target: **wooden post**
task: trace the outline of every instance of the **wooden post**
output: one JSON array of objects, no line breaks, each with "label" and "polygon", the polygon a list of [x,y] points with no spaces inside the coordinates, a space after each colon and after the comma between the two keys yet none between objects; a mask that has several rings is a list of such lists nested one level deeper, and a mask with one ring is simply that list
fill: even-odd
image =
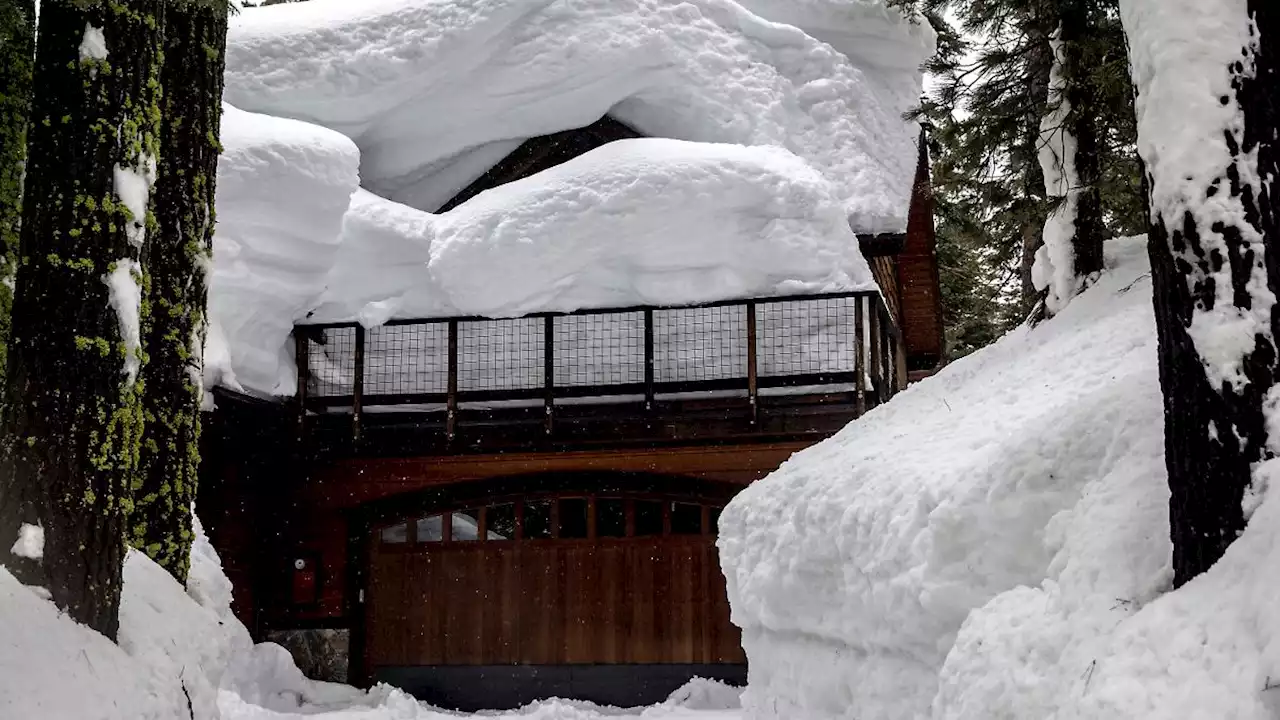
[{"label": "wooden post", "polygon": [[884,399],[883,394],[882,371],[882,335],[880,327],[881,316],[878,307],[873,306],[868,314],[868,319],[870,323],[869,333],[870,337],[869,345],[870,367],[870,374],[872,387],[875,392],[875,404],[879,405]]},{"label": "wooden post", "polygon": [[295,327],[294,331],[295,351],[295,361],[297,373],[297,382],[296,399],[298,406],[297,430],[299,443],[305,441],[307,403],[310,377],[309,356],[310,341],[306,330],[300,327]]},{"label": "wooden post", "polygon": [[644,351],[645,373],[644,379],[645,387],[645,411],[653,411],[655,403],[655,392],[654,388],[655,378],[654,339],[654,314],[652,309],[645,309],[644,314]]},{"label": "wooden post", "polygon": [[759,413],[758,403],[757,332],[757,321],[756,304],[749,301],[746,305],[747,340],[747,377],[750,408],[750,421],[753,426],[757,425]]},{"label": "wooden post", "polygon": [[553,433],[554,423],[554,316],[546,316],[544,320],[544,393],[545,415],[545,433],[549,436]]},{"label": "wooden post", "polygon": [[451,444],[456,436],[458,409],[458,351],[459,329],[457,320],[450,320],[448,324],[447,393],[447,406],[446,429],[447,441]]},{"label": "wooden post", "polygon": [[353,375],[352,424],[353,441],[359,444],[361,437],[361,419],[364,389],[364,367],[366,331],[363,325],[357,324],[355,330],[354,364]]},{"label": "wooden post", "polygon": [[867,348],[864,305],[867,301],[864,296],[854,296],[854,330],[855,336],[853,341],[854,353],[854,367],[856,381],[857,411],[860,416],[867,410],[866,396],[866,352]]}]

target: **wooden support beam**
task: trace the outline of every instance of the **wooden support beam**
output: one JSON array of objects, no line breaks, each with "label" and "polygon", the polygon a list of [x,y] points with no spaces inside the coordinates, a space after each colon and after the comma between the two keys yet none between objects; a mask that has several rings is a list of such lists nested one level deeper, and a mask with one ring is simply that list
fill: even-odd
[{"label": "wooden support beam", "polygon": [[755,302],[747,302],[746,306],[747,342],[747,379],[751,418],[751,423],[757,426],[759,413],[759,396],[757,358],[757,310]]},{"label": "wooden support beam", "polygon": [[645,370],[644,385],[645,408],[648,412],[653,410],[655,401],[655,370],[654,347],[654,311],[650,309],[644,309],[644,354]]},{"label": "wooden support beam", "polygon": [[366,329],[361,325],[357,325],[355,329],[353,368],[352,431],[353,442],[359,444],[361,437],[361,419],[364,391]]},{"label": "wooden support beam", "polygon": [[447,405],[446,432],[448,441],[452,442],[456,436],[458,409],[458,355],[459,335],[458,320],[450,320],[448,326],[447,353]]},{"label": "wooden support beam", "polygon": [[553,433],[554,427],[555,384],[554,371],[554,317],[548,315],[544,320],[544,389],[545,419],[545,433],[549,436]]}]

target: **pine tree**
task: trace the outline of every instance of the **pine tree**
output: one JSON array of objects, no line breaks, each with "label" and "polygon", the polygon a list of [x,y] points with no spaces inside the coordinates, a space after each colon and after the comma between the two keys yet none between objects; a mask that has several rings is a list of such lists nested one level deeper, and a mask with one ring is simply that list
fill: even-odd
[{"label": "pine tree", "polygon": [[32,62],[34,53],[35,19],[33,0],[7,0],[0,10],[0,369],[4,367],[12,297],[10,282],[14,273],[14,259],[18,249],[27,124],[30,103]]},{"label": "pine tree", "polygon": [[181,581],[186,579],[192,538],[191,510],[198,479],[202,358],[207,291],[204,271],[210,262],[228,7],[225,0],[189,0],[171,2],[166,15],[165,59],[162,74],[165,91],[160,161],[153,202],[158,229],[148,246],[144,264],[149,281],[148,300],[151,321],[142,340],[148,354],[142,405],[146,420],[139,469],[142,485],[136,497],[135,515],[130,521],[130,541]]},{"label": "pine tree", "polygon": [[[1067,115],[1071,120],[1095,121],[1099,178],[1086,185],[1099,191],[1104,236],[1137,234],[1143,227],[1140,175],[1134,147],[1134,118],[1123,34],[1113,0],[900,0],[893,4],[924,12],[940,35],[939,52],[925,67],[936,79],[935,88],[916,114],[933,125],[939,251],[949,338],[956,340],[948,351],[955,353],[978,347],[1024,319],[1041,298],[1030,273],[1049,217],[1060,201],[1048,196],[1040,157],[1044,144],[1044,119],[1051,111],[1049,87],[1055,56],[1050,40],[1063,24],[1063,8],[1069,1],[1086,9],[1090,28],[1079,41],[1063,43],[1064,58],[1088,72],[1072,74],[1062,65],[1063,77],[1083,76],[1081,83],[1063,83],[1067,90],[1084,88],[1084,95],[1075,99],[1075,107],[1089,110]],[[949,272],[957,277],[977,274],[977,283],[946,283]],[[1100,252],[1080,254],[1085,260],[1100,261]],[[970,309],[956,314],[956,306]]]},{"label": "pine tree", "polygon": [[131,509],[142,420],[138,375],[144,359],[139,340],[146,310],[139,293],[141,249],[154,224],[147,205],[158,151],[162,0],[43,0],[33,82],[39,90],[31,107],[26,194],[42,201],[24,203],[4,424],[7,443],[0,483],[0,561],[24,582],[47,587],[54,602],[74,619],[112,638],[116,637],[127,514]]},{"label": "pine tree", "polygon": [[1170,517],[1175,585],[1181,585],[1213,566],[1246,525],[1242,501],[1256,465],[1275,456],[1268,426],[1275,421],[1280,363],[1276,354],[1280,329],[1280,232],[1275,184],[1280,171],[1280,7],[1271,0],[1165,4],[1159,0],[1124,0],[1121,4],[1137,86],[1140,143],[1149,173],[1151,212],[1150,246],[1161,384],[1164,397],[1166,463],[1171,494]]},{"label": "pine tree", "polygon": [[1092,0],[1054,0],[1044,9],[1059,23],[1050,43],[1054,50],[1054,64],[1050,79],[1047,113],[1041,124],[1040,159],[1048,196],[1061,199],[1046,221],[1042,246],[1035,260],[1033,283],[1045,294],[1044,313],[1055,315],[1103,269],[1103,242],[1105,238],[1101,181],[1100,114],[1097,109],[1102,97],[1094,86],[1097,80],[1088,63],[1086,44],[1102,24],[1102,8]]}]

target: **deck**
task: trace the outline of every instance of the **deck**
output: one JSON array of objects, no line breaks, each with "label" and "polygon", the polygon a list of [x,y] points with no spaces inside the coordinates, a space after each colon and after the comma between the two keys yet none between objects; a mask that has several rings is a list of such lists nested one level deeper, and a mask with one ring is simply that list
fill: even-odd
[{"label": "deck", "polygon": [[898,328],[877,291],[736,300],[678,307],[632,307],[540,314],[504,319],[470,317],[396,320],[369,330],[355,323],[300,325],[295,328],[303,437],[319,451],[366,455],[432,455],[577,449],[634,445],[766,442],[822,437],[886,400],[904,384]]}]

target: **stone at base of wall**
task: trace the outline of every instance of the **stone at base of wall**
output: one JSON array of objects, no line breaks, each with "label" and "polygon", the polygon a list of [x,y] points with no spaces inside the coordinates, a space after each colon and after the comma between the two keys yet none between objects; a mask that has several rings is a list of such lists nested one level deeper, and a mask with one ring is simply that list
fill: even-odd
[{"label": "stone at base of wall", "polygon": [[306,629],[270,632],[267,639],[284,647],[293,657],[296,665],[306,677],[316,680],[340,683],[347,683],[350,632],[344,629]]}]

